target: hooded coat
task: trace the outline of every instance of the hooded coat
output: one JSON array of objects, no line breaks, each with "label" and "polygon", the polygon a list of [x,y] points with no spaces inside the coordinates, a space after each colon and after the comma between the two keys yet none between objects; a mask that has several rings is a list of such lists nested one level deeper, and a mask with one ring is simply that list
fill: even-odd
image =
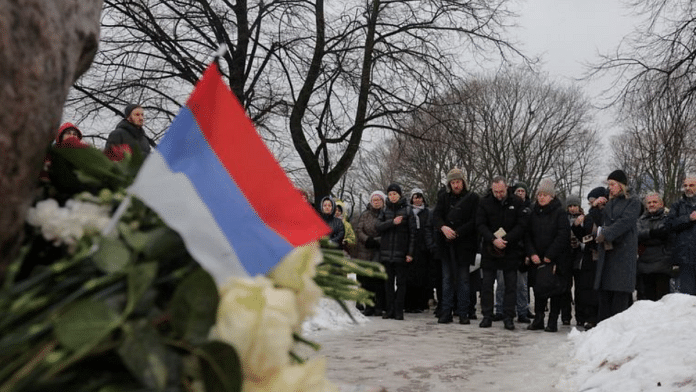
[{"label": "hooded coat", "polygon": [[358,259],[372,261],[379,261],[377,256],[380,248],[380,234],[377,230],[376,226],[379,221],[379,216],[382,210],[383,209],[374,209],[369,202],[365,211],[360,216],[355,226],[355,231],[357,239],[357,252],[356,256]]},{"label": "hooded coat", "polygon": [[[334,200],[329,196],[325,196],[321,201],[320,206],[320,216],[324,221],[332,230],[329,236],[329,240],[336,244],[342,249],[343,247],[343,241],[345,234],[345,228],[343,222],[340,218],[335,217],[336,208],[336,204]],[[331,212],[328,214],[324,214],[322,206],[327,199],[331,202],[332,206]]]},{"label": "hooded coat", "polygon": [[107,151],[114,147],[126,144],[130,146],[132,153],[139,149],[144,157],[148,155],[155,144],[145,133],[142,127],[138,127],[131,123],[126,119],[122,119],[117,125],[114,131],[110,133],[105,146],[105,151]]},{"label": "hooded coat", "polygon": [[[609,200],[603,211],[603,223],[601,233],[604,237],[604,243],[598,244],[599,254],[596,271],[594,288],[600,290],[626,292],[634,292],[636,282],[638,237],[637,232],[637,221],[641,212],[641,203],[638,199],[631,197],[619,196]],[[607,250],[605,243],[610,243],[613,249]]]},{"label": "hooded coat", "polygon": [[[384,264],[394,262],[405,262],[407,255],[411,256],[414,254],[415,236],[416,228],[411,209],[403,195],[395,204],[387,199],[385,203],[385,207],[381,213],[376,228],[381,235],[380,246],[380,261]],[[402,222],[398,225],[394,224],[393,219],[398,216],[403,216]]]}]

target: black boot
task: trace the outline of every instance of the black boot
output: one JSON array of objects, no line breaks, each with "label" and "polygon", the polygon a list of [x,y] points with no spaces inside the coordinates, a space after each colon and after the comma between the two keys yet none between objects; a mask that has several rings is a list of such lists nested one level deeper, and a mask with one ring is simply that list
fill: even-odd
[{"label": "black boot", "polygon": [[[533,321],[531,323],[527,328],[529,330],[539,330],[544,329],[544,322],[543,315],[540,317],[535,317]],[[539,314],[538,312],[537,315]]]},{"label": "black boot", "polygon": [[548,321],[547,325],[545,329],[546,332],[557,332],[558,330],[557,323],[558,319],[558,315],[555,315],[551,314]]}]

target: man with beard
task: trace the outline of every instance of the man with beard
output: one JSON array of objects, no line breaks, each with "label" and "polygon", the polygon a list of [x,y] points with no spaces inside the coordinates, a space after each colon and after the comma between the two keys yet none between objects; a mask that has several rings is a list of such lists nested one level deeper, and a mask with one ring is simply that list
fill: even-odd
[{"label": "man with beard", "polygon": [[523,240],[529,217],[529,209],[525,209],[520,198],[514,195],[509,195],[505,178],[497,176],[491,182],[491,190],[480,202],[477,210],[476,221],[478,232],[482,238],[482,264],[483,278],[481,294],[481,305],[483,318],[479,326],[483,328],[492,327],[494,301],[493,288],[497,270],[503,270],[505,289],[503,304],[504,328],[512,331],[515,327],[513,319],[515,314],[517,283],[517,271],[524,258]]},{"label": "man with beard", "polygon": [[[447,175],[447,191],[439,195],[433,215],[434,225],[436,229],[438,248],[442,262],[442,293],[440,314],[438,316],[438,323],[449,323],[453,321],[452,311],[459,315],[459,324],[470,324],[469,317],[469,297],[470,282],[469,267],[475,263],[477,244],[477,238],[475,220],[479,198],[477,194],[468,190],[462,170],[454,167]],[[454,308],[456,297],[456,309]]]},{"label": "man with beard", "polygon": [[683,182],[683,194],[681,198],[672,205],[667,218],[667,227],[676,233],[675,245],[673,252],[675,264],[679,264],[679,281],[680,287],[679,291],[686,294],[696,295],[696,179],[696,174],[691,174],[686,176]]},{"label": "man with beard", "polygon": [[139,149],[144,157],[148,155],[152,147],[156,147],[154,141],[147,136],[143,130],[144,120],[144,110],[139,104],[128,104],[124,110],[124,118],[117,125],[115,130],[110,133],[106,143],[104,151],[110,153],[113,148],[118,148],[124,144],[129,146],[130,151],[134,152]]}]

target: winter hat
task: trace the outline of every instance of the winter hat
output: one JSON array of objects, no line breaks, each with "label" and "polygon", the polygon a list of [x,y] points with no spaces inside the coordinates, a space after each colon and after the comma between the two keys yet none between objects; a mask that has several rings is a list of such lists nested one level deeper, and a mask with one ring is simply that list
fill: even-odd
[{"label": "winter hat", "polygon": [[418,188],[413,188],[411,191],[410,196],[410,200],[413,200],[413,196],[417,194],[424,198],[424,193],[422,189]]},{"label": "winter hat", "polygon": [[515,183],[513,187],[513,191],[515,191],[520,188],[524,189],[528,196],[529,194],[529,190],[528,185],[524,182],[520,182],[522,181]]},{"label": "winter hat", "polygon": [[391,183],[387,188],[387,194],[392,191],[396,191],[399,195],[403,195],[401,187],[396,183]]},{"label": "winter hat", "polygon": [[571,195],[566,198],[566,207],[571,206],[581,206],[581,200],[579,196],[573,195]]},{"label": "winter hat", "polygon": [[457,168],[452,168],[448,173],[446,179],[448,184],[450,183],[449,182],[456,179],[461,179],[459,180],[465,181],[463,172],[461,169]]},{"label": "winter hat", "polygon": [[376,194],[378,196],[384,201],[382,202],[386,201],[387,198],[383,191],[377,190],[373,192],[372,192],[370,196],[370,202]]},{"label": "winter hat", "polygon": [[596,199],[600,197],[608,197],[608,192],[607,188],[603,187],[596,187],[589,192],[587,196],[587,199]]},{"label": "winter hat", "polygon": [[554,197],[556,196],[555,184],[552,180],[547,178],[548,179],[543,179],[540,183],[537,190],[537,194],[542,193],[548,194]]},{"label": "winter hat", "polygon": [[621,170],[616,170],[609,174],[607,180],[614,180],[624,185],[628,185],[628,180],[626,174]]},{"label": "winter hat", "polygon": [[140,105],[131,103],[126,106],[124,110],[124,118],[128,118],[133,110],[139,107],[141,107]]}]

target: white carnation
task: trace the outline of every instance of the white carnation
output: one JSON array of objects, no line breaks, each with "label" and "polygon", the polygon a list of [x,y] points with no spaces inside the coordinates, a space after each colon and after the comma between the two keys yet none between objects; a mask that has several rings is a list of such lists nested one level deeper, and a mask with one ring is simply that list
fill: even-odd
[{"label": "white carnation", "polygon": [[43,237],[57,246],[62,244],[75,245],[86,233],[97,233],[109,223],[109,206],[103,206],[93,203],[74,200],[68,200],[65,207],[61,208],[55,199],[47,199],[37,203],[36,207],[29,209],[27,216],[27,222],[33,226],[40,227]]}]

